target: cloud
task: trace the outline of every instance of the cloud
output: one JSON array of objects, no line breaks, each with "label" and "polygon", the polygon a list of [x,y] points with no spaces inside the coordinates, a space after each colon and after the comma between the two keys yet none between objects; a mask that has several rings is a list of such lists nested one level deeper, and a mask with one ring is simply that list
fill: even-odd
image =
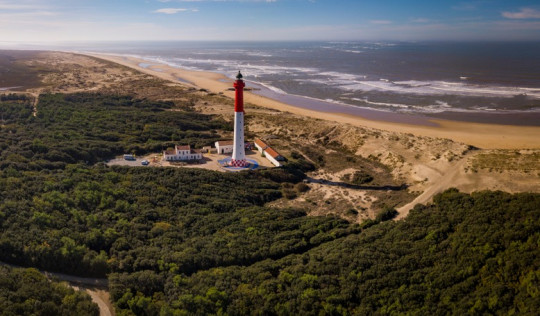
[{"label": "cloud", "polygon": [[479,0],[475,1],[471,1],[461,2],[451,7],[453,10],[462,11],[474,11],[480,9],[480,8],[491,4],[489,3],[493,1],[487,0]]},{"label": "cloud", "polygon": [[176,14],[176,13],[188,11],[188,9],[184,8],[161,8],[163,9],[159,9],[152,12],[156,13],[171,14]]},{"label": "cloud", "polygon": [[510,12],[506,11],[501,13],[503,17],[505,17],[511,19],[540,19],[540,11],[535,9],[529,8],[521,8],[521,10],[517,12]]},{"label": "cloud", "polygon": [[37,10],[46,8],[47,7],[41,4],[36,4],[35,1],[26,1],[22,0],[16,1],[6,1],[0,0],[0,10],[12,10],[16,11],[31,10]]},{"label": "cloud", "polygon": [[47,17],[57,16],[60,15],[60,12],[54,12],[49,8],[42,5],[37,5],[32,2],[34,1],[20,1],[16,3],[9,1],[4,1],[0,0],[0,21],[8,25],[13,25],[27,20],[34,21],[36,25],[42,20],[47,20]]},{"label": "cloud", "polygon": [[416,19],[412,19],[411,22],[418,23],[426,23],[433,22],[429,19],[423,18],[414,18]]},{"label": "cloud", "polygon": [[392,24],[392,21],[386,20],[371,20],[370,23],[375,24],[381,25],[385,25]]},{"label": "cloud", "polygon": [[4,4],[0,3],[0,10],[20,10],[33,9],[37,9],[40,7],[36,6],[28,5],[12,4],[8,4],[10,3]]}]

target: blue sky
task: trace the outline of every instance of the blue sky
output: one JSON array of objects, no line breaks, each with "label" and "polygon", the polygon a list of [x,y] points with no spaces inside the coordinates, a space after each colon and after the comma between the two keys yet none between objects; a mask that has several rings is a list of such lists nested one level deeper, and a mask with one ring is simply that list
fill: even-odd
[{"label": "blue sky", "polygon": [[0,41],[25,41],[29,42],[107,40],[335,40],[540,40],[540,0],[518,0],[449,1],[441,0],[202,0],[0,0]]}]

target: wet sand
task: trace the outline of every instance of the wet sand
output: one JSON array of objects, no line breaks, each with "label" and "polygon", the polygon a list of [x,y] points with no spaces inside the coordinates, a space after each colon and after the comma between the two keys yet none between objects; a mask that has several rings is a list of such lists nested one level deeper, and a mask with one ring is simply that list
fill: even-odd
[{"label": "wet sand", "polygon": [[[360,108],[354,109],[345,105],[333,105],[332,109],[316,100],[293,105],[273,99],[271,95],[265,96],[250,92],[246,92],[244,97],[246,102],[260,106],[314,118],[321,119],[403,133],[411,133],[416,135],[445,138],[482,148],[491,149],[540,149],[540,127],[477,123],[439,119],[426,117],[385,112]],[[86,54],[88,55],[117,63],[163,79],[198,88],[202,88],[215,93],[222,93],[227,96],[233,98],[235,92],[227,90],[232,86],[232,79],[218,73],[187,70],[155,63],[149,65],[148,61],[133,57],[108,55],[104,54]],[[293,99],[290,103],[296,103]]]}]

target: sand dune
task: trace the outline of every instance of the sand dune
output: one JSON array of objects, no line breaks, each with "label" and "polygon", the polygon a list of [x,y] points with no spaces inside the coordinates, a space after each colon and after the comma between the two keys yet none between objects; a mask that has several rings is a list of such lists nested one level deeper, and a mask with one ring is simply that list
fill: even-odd
[{"label": "sand dune", "polygon": [[[482,148],[491,149],[540,149],[540,127],[526,126],[517,126],[475,123],[435,119],[428,119],[437,126],[427,126],[404,123],[387,122],[382,120],[370,120],[363,117],[349,114],[321,112],[297,107],[248,92],[246,92],[245,97],[246,102],[265,107],[320,119],[330,120],[343,123],[380,129],[389,131],[414,134],[420,136],[425,136],[445,138]],[[233,97],[233,92],[228,90],[232,85],[232,80],[221,74],[208,72],[186,70],[172,67],[164,64],[154,64],[148,65],[147,61],[133,57],[119,56],[100,54],[88,54],[88,55],[117,63],[160,78],[184,84]],[[140,64],[145,64],[143,68]]]}]

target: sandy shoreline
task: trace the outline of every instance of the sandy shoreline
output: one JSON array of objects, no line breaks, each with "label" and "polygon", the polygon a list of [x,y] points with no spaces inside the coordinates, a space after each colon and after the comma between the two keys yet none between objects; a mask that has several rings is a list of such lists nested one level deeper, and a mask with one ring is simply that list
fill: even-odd
[{"label": "sandy shoreline", "polygon": [[[540,149],[540,127],[532,126],[519,126],[475,123],[435,119],[426,119],[431,124],[421,124],[399,123],[368,119],[361,116],[339,113],[322,112],[294,106],[252,93],[246,91],[245,96],[246,102],[260,106],[314,118],[334,121],[358,126],[362,126],[403,133],[411,133],[416,135],[445,138],[482,148],[489,149]],[[163,79],[208,90],[215,93],[222,93],[227,96],[233,98],[234,92],[226,90],[232,87],[232,80],[221,74],[209,72],[194,71],[171,67],[165,64],[160,64],[133,57],[117,56],[102,54],[85,54],[120,64]],[[145,67],[140,66],[142,63]]]}]

